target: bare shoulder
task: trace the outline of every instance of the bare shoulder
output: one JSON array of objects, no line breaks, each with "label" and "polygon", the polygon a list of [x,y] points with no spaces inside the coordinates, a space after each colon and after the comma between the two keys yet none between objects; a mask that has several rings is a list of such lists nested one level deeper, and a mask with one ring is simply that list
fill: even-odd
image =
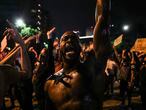
[{"label": "bare shoulder", "polygon": [[[44,90],[46,92],[47,92],[50,85],[53,84],[54,80],[51,80],[54,79],[55,76],[55,74],[56,76],[60,76],[62,74],[63,71],[63,69],[60,70],[47,78],[46,82],[45,81]],[[53,78],[51,79],[51,78]]]},{"label": "bare shoulder", "polygon": [[64,93],[66,89],[69,90],[75,89],[73,88],[73,84],[74,86],[78,85],[78,84],[81,80],[80,81],[81,77],[81,76],[78,71],[79,70],[74,69],[76,70],[73,70],[66,74],[64,73],[63,69],[58,72],[50,76],[45,83],[45,84],[44,88],[45,92],[52,94],[50,93],[55,94],[55,93],[58,94],[57,92],[58,90],[60,91],[64,91]]}]

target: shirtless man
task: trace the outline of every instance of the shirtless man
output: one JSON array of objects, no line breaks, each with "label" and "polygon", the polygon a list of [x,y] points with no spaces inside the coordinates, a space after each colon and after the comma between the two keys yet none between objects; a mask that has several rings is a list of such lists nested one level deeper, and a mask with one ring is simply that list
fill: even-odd
[{"label": "shirtless man", "polygon": [[[30,62],[27,52],[24,42],[19,35],[14,29],[8,29],[6,33],[9,33],[9,36],[13,38],[15,42],[19,44],[20,46],[19,45],[21,57],[21,71],[16,70],[15,68],[10,65],[6,64],[2,64],[1,62],[0,66],[0,110],[2,109],[3,99],[3,98],[5,94],[9,88],[10,85],[15,83],[21,80],[26,80],[30,78],[31,78],[31,69]],[[10,58],[11,57],[16,53],[18,52],[16,51],[12,52],[11,52],[8,57]],[[6,61],[9,59],[6,59],[8,58],[4,59]]]},{"label": "shirtless man", "polygon": [[103,74],[105,69],[107,58],[109,54],[110,47],[110,43],[108,37],[108,30],[107,32],[108,24],[109,0],[97,0],[97,5],[96,18],[97,16],[96,24],[94,30],[94,37],[93,41],[94,47],[94,53],[88,54],[88,58],[84,62],[80,63],[80,57],[81,47],[78,35],[72,32],[65,32],[62,36],[60,40],[60,52],[62,60],[63,65],[63,69],[48,78],[45,85],[45,90],[47,98],[46,101],[46,110],[101,110],[102,108],[102,98],[104,89],[103,87],[104,83]]}]

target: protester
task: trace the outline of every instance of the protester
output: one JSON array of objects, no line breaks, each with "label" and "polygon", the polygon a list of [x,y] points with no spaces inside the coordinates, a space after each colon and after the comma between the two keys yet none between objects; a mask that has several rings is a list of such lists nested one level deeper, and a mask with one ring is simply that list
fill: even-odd
[{"label": "protester", "polygon": [[[7,31],[5,32],[9,33],[9,37],[13,38],[15,42],[19,44],[20,46],[21,61],[20,65],[21,63],[21,71],[19,71],[10,65],[4,64],[0,65],[0,74],[1,72],[0,77],[0,109],[2,109],[3,98],[5,94],[5,93],[9,88],[10,85],[16,83],[21,80],[26,80],[30,78],[31,78],[31,69],[30,62],[26,47],[25,46],[24,42],[16,31],[12,29],[5,30]],[[13,56],[16,52],[15,50],[13,53],[9,54],[9,57]]]},{"label": "protester", "polygon": [[[142,63],[141,67],[140,67],[140,73],[139,73],[140,74],[140,95],[141,95],[142,107],[143,107],[143,110],[145,110],[146,109],[146,106],[145,106],[146,105],[146,54],[143,55],[143,58],[141,59],[141,63]],[[143,59],[143,60],[142,60]]]},{"label": "protester", "polygon": [[47,81],[45,85],[46,99],[46,110],[52,109],[55,110],[102,110],[102,102],[104,87],[104,83],[103,74],[108,56],[109,56],[110,45],[108,37],[108,26],[109,4],[109,0],[105,1],[106,0],[97,0],[97,14],[96,24],[94,30],[94,37],[93,41],[94,49],[94,54],[89,54],[88,59],[85,61],[81,63],[80,60],[81,44],[80,46],[79,36],[73,32],[69,31],[65,32],[62,36],[60,40],[60,52],[63,68],[62,70],[50,76]]},{"label": "protester", "polygon": [[36,97],[38,101],[38,105],[40,110],[44,110],[45,106],[44,108],[45,103],[45,99],[44,88],[43,90],[45,82],[48,77],[52,74],[54,73],[55,69],[54,64],[53,49],[53,42],[51,34],[55,31],[55,27],[53,28],[47,32],[47,40],[48,48],[44,47],[41,51],[38,59],[37,65],[34,72],[35,78],[33,81],[34,87],[34,91],[36,95]]},{"label": "protester", "polygon": [[105,70],[106,76],[105,76],[107,80],[106,83],[106,92],[105,90],[107,97],[109,95],[113,96],[114,94],[114,84],[115,80],[117,80],[118,65],[117,64],[114,60],[113,55],[112,55],[108,58]]}]

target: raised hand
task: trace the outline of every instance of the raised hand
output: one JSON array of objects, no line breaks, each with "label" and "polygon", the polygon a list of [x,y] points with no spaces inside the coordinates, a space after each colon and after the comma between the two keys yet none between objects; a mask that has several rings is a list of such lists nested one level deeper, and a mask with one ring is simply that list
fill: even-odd
[{"label": "raised hand", "polygon": [[47,35],[48,39],[51,39],[52,36],[51,35],[56,29],[56,27],[53,27],[51,30],[47,31]]},{"label": "raised hand", "polygon": [[20,37],[14,29],[8,29],[4,32],[7,33],[7,37],[9,37],[13,38],[13,39],[15,42],[20,44],[20,45],[24,43],[21,37],[21,35]]}]

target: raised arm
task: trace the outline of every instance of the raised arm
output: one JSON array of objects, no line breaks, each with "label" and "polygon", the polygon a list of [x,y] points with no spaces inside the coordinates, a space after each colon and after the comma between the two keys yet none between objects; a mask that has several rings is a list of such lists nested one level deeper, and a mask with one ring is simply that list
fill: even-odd
[{"label": "raised arm", "polygon": [[21,77],[31,78],[32,74],[32,70],[30,60],[28,55],[27,50],[23,41],[20,45],[21,47],[20,46],[21,58],[21,66],[22,70],[21,74],[24,75]]},{"label": "raised arm", "polygon": [[98,61],[103,61],[101,62],[106,63],[107,57],[109,53],[109,52],[111,49],[111,47],[109,39],[109,19],[110,5],[109,7],[110,3],[110,0],[97,0],[95,17],[96,19],[96,24],[94,28],[94,33],[93,37],[94,35],[93,41],[94,49],[97,60]]},{"label": "raised arm", "polygon": [[[20,52],[20,45],[19,44],[13,48],[0,62],[0,66],[2,64],[9,64],[10,59],[14,57],[13,56],[17,53]],[[37,38],[35,37],[37,36],[32,36],[28,38],[23,42],[25,42],[25,46],[26,45],[31,41]],[[5,32],[8,31],[7,29]]]},{"label": "raised arm", "polygon": [[54,26],[52,29],[47,32],[47,36],[48,42],[47,40],[48,47],[47,52],[48,50],[48,56],[47,54],[48,58],[48,63],[47,61],[48,67],[50,67],[48,72],[52,74],[54,74],[55,70],[54,60],[53,51],[53,45],[52,34],[56,29]]},{"label": "raised arm", "polygon": [[[17,30],[11,29],[6,30],[8,31],[10,37],[12,37],[16,43],[18,43],[20,47],[19,46],[20,50],[20,55],[21,63],[20,61],[21,67],[21,71],[19,71],[19,74],[21,78],[26,78],[24,77],[29,78],[31,77],[31,65],[29,57],[27,51],[26,47],[24,42],[18,33],[18,32],[15,31]],[[13,51],[15,52],[11,54],[15,54],[16,51]]]},{"label": "raised arm", "polygon": [[116,58],[116,62],[117,62],[119,66],[122,59],[118,52],[118,51],[114,45],[113,47],[114,53]]}]

